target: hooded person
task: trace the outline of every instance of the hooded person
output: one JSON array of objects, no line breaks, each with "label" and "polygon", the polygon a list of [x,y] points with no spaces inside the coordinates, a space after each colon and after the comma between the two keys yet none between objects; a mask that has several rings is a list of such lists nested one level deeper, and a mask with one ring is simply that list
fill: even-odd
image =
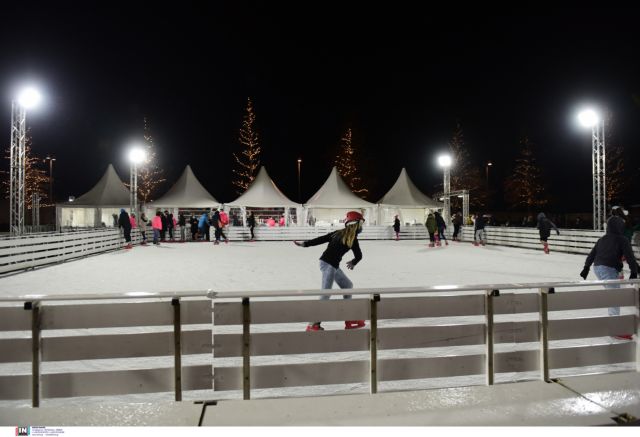
[{"label": "hooded person", "polygon": [[395,238],[397,242],[399,240],[400,226],[401,224],[398,215],[395,215],[394,220],[393,228],[395,233]]},{"label": "hooded person", "polygon": [[540,212],[537,217],[537,228],[539,231],[540,240],[543,245],[543,251],[547,254],[551,253],[548,246],[548,238],[550,237],[551,229],[554,229],[559,236],[560,232],[554,223],[546,217],[544,213]]},{"label": "hooded person", "polygon": [[120,210],[120,215],[118,221],[118,225],[123,228],[124,236],[126,243],[125,249],[132,249],[131,238],[131,220],[128,213],[127,213],[124,208]]},{"label": "hooded person", "polygon": [[[580,276],[586,280],[591,266],[593,263],[595,276],[600,280],[605,280],[622,279],[619,275],[623,268],[622,257],[626,258],[630,271],[629,279],[636,279],[638,274],[638,265],[630,243],[623,235],[624,229],[624,222],[620,217],[614,216],[607,221],[606,231],[605,235],[598,240],[586,259],[585,264]],[[616,316],[620,314],[619,307],[610,307],[608,312],[610,316]],[[631,334],[622,334],[615,337],[621,339],[631,339]],[[619,288],[619,284],[612,284],[610,285],[605,285],[605,288]]]},{"label": "hooded person", "polygon": [[[321,289],[332,289],[334,281],[342,289],[352,289],[354,285],[341,269],[339,264],[346,253],[352,251],[355,257],[346,263],[347,269],[351,270],[363,259],[357,236],[362,230],[362,226],[365,220],[361,213],[356,211],[351,211],[346,214],[345,223],[345,228],[311,240],[303,241],[293,241],[299,247],[309,247],[327,243],[327,248],[320,257],[320,270],[322,274]],[[345,321],[345,329],[365,327],[364,319],[354,321]],[[312,322],[307,326],[306,331],[316,331],[325,330],[321,326],[321,322]],[[327,300],[331,297],[327,295],[321,297],[321,300]],[[343,295],[344,299],[350,299],[352,295]]]}]

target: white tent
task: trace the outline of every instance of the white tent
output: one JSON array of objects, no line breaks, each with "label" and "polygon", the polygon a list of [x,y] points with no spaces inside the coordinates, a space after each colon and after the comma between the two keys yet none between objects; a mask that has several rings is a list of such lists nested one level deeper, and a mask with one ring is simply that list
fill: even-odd
[{"label": "white tent", "polygon": [[[291,223],[291,209],[295,207],[296,211],[301,205],[292,201],[279,190],[268,174],[266,169],[263,165],[258,174],[247,190],[239,197],[235,200],[224,205],[233,208],[240,208],[243,216],[243,223],[246,223],[246,209],[251,208],[259,211],[257,219],[275,216],[279,214],[284,214],[286,223]],[[277,219],[277,217],[272,218]]]},{"label": "white tent", "polygon": [[182,174],[175,184],[168,190],[166,194],[159,199],[149,203],[145,206],[150,209],[159,208],[210,208],[218,205],[219,203],[201,184],[194,174],[190,166],[188,164]]},{"label": "white tent", "polygon": [[97,227],[103,226],[114,227],[113,214],[119,215],[121,208],[129,209],[130,200],[130,191],[125,186],[112,165],[110,163],[103,176],[93,188],[73,201],[56,204],[56,218],[58,227]]},{"label": "white tent", "polygon": [[378,215],[379,224],[392,224],[395,215],[398,215],[401,223],[410,224],[424,224],[426,220],[426,216],[429,210],[443,209],[444,203],[435,201],[420,191],[411,180],[408,175],[405,168],[402,168],[400,175],[393,186],[379,202]]},{"label": "white tent", "polygon": [[339,174],[336,167],[334,166],[328,178],[319,190],[304,204],[306,217],[304,223],[310,223],[317,225],[338,225],[344,218],[347,212],[353,210],[361,210],[364,214],[366,224],[372,225],[376,224],[376,219],[373,213],[375,206],[373,203],[363,200],[352,192]]}]

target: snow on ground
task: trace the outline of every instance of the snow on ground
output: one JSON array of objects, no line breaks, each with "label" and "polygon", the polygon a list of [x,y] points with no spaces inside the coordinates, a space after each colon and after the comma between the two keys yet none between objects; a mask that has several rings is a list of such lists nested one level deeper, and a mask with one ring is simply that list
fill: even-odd
[{"label": "snow on ground", "polygon": [[[121,250],[7,276],[0,278],[0,292],[4,296],[17,296],[23,294],[65,294],[140,291],[178,291],[211,289],[221,291],[320,289],[320,277],[318,259],[327,245],[305,248],[296,247],[292,242],[232,242],[215,246],[211,243],[166,243],[159,246],[137,246],[130,250]],[[405,241],[361,241],[363,259],[354,270],[346,272],[356,288],[408,287],[453,284],[489,284],[580,280],[578,275],[584,264],[585,256],[551,252],[548,256],[540,250],[535,250],[495,246],[475,247],[469,243],[452,243],[446,247],[428,248],[424,241],[409,240]],[[353,257],[351,251],[343,259],[342,265]],[[589,279],[595,279],[592,273]]]}]

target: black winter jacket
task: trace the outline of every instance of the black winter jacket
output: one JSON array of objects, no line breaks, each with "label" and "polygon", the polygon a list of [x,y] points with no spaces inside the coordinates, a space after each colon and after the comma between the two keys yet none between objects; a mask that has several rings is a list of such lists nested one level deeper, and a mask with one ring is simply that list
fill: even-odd
[{"label": "black winter jacket", "polygon": [[475,222],[474,230],[478,230],[486,228],[485,227],[485,218],[481,216],[477,216]]},{"label": "black winter jacket", "polygon": [[558,229],[554,223],[546,217],[544,213],[539,213],[537,217],[538,221],[537,226],[541,238],[547,239],[550,235],[551,229],[553,229],[559,233]]},{"label": "black winter jacket", "polygon": [[351,248],[342,243],[341,232],[339,231],[335,231],[317,238],[303,242],[304,247],[316,246],[325,243],[329,243],[327,248],[320,258],[322,260],[333,266],[334,268],[338,269],[343,256],[351,249],[356,257],[351,261],[354,266],[362,259],[362,254],[357,237],[354,240]]},{"label": "black winter jacket", "polygon": [[131,224],[129,216],[127,212],[123,210],[120,214],[118,221],[118,225],[124,229],[126,229],[130,230],[131,228]]},{"label": "black winter jacket", "polygon": [[629,242],[623,235],[624,229],[624,221],[618,217],[611,217],[607,223],[607,227],[605,236],[601,237],[597,242],[588,256],[585,263],[585,267],[589,268],[592,264],[596,265],[602,265],[614,268],[618,271],[622,270],[623,265],[621,259],[623,255],[626,259],[631,272],[637,274],[638,270],[638,265],[631,246]]}]

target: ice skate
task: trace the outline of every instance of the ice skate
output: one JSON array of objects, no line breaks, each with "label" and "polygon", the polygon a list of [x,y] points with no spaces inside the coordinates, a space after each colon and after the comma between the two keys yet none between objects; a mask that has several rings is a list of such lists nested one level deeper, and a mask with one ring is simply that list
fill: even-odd
[{"label": "ice skate", "polygon": [[544,244],[544,246],[543,250],[545,254],[549,254],[550,252],[548,245],[549,244]]},{"label": "ice skate", "polygon": [[474,241],[473,244],[475,246],[479,246],[480,244],[476,241]]},{"label": "ice skate", "polygon": [[439,241],[437,241],[436,244],[437,247],[440,247],[441,246],[441,242]]},{"label": "ice skate", "polygon": [[224,241],[226,245],[227,243],[228,245],[229,241],[226,237]]},{"label": "ice skate", "polygon": [[316,323],[312,324],[308,324],[306,328],[306,332],[315,331],[323,331],[324,329],[325,328],[321,327],[320,323]]},{"label": "ice skate", "polygon": [[356,321],[345,321],[345,329],[355,329],[360,328],[365,326],[365,321],[363,320],[360,320]]},{"label": "ice skate", "polygon": [[445,240],[445,245],[448,246],[449,245],[447,240]]},{"label": "ice skate", "polygon": [[219,241],[217,240],[215,240],[214,243],[214,245],[219,245]]},{"label": "ice skate", "polygon": [[633,340],[633,335],[631,334],[621,334],[613,336],[614,339],[621,340]]},{"label": "ice skate", "polygon": [[124,249],[132,249],[132,247],[133,247],[131,243],[127,244],[125,247],[124,245]]},{"label": "ice skate", "polygon": [[430,248],[434,247],[434,243],[432,242],[428,244],[428,247],[432,247]]}]

